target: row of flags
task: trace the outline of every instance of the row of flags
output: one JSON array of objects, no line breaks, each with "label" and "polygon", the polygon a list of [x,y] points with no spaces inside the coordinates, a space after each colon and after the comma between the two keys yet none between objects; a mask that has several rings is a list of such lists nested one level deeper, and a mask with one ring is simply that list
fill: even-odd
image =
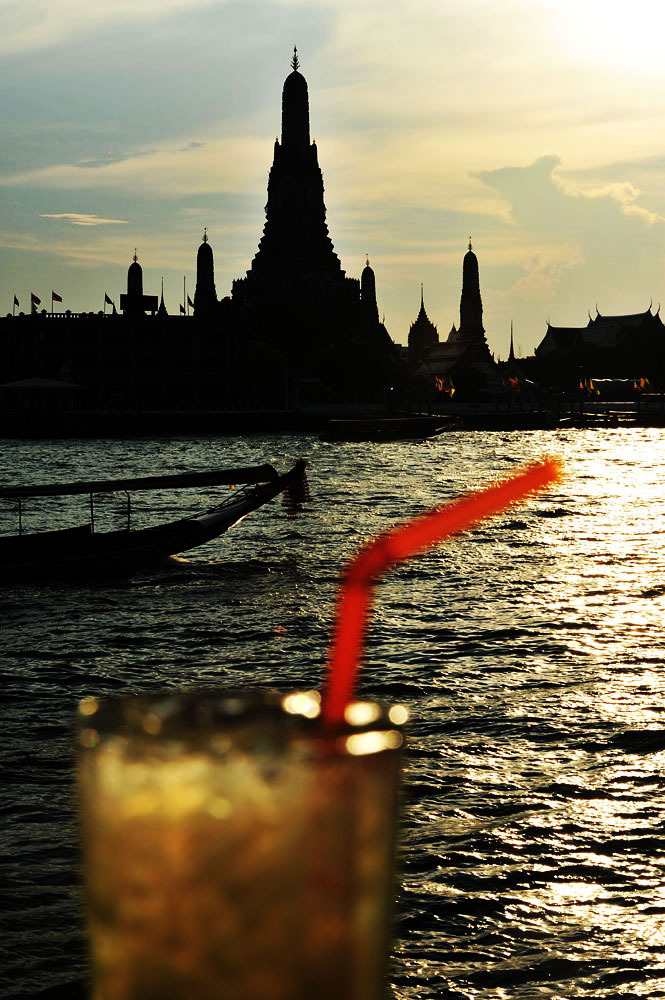
[{"label": "row of flags", "polygon": [[[41,303],[41,298],[31,291],[30,295],[31,311],[36,312],[38,307]],[[117,311],[115,303],[106,292],[104,295],[104,312],[107,304],[113,307],[113,315],[117,315]],[[51,309],[53,312],[53,302],[63,303],[63,299],[60,294],[52,290],[51,297]],[[20,308],[20,301],[14,292],[13,299],[13,315],[17,307]],[[188,294],[186,297],[186,305],[194,310],[194,303]],[[182,315],[186,315],[186,306],[181,303],[179,307]]]},{"label": "row of flags", "polygon": [[[589,396],[600,396],[600,390],[593,380],[588,377],[580,378],[579,389],[586,392]],[[650,381],[644,377],[633,379],[633,390],[637,392],[652,392],[653,390]],[[613,381],[600,379],[601,383],[605,381]],[[627,381],[625,380],[617,380],[620,381]]]},{"label": "row of flags", "polygon": [[[37,306],[41,304],[41,298],[31,291],[30,295],[31,307],[32,312],[36,311]],[[62,302],[63,300],[60,294],[52,290],[51,297],[52,309],[54,302]],[[13,299],[13,310],[21,306],[18,298],[14,292]]]},{"label": "row of flags", "polygon": [[435,387],[436,391],[441,392],[450,397],[451,399],[455,392],[455,388],[451,379],[447,376],[441,377],[435,375]]}]

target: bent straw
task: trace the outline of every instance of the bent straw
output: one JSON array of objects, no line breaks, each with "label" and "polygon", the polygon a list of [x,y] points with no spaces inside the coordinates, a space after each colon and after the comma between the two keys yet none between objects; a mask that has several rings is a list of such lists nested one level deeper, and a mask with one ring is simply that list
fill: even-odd
[{"label": "bent straw", "polygon": [[345,708],[351,699],[363,651],[369,611],[375,583],[379,575],[397,563],[420,553],[452,535],[457,534],[558,480],[561,474],[561,464],[555,459],[547,459],[532,465],[510,478],[431,510],[378,536],[360,549],[348,564],[338,598],[326,679],[322,699],[322,721],[331,726],[343,721]]}]

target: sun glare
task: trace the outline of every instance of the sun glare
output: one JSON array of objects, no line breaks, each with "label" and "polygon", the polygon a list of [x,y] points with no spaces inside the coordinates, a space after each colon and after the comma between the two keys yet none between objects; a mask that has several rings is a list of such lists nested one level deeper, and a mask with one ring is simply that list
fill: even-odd
[{"label": "sun glare", "polygon": [[650,0],[635,0],[629,5],[612,0],[558,0],[553,10],[566,50],[589,65],[611,67],[636,74],[653,74],[662,72],[662,38],[665,25],[665,9]]}]

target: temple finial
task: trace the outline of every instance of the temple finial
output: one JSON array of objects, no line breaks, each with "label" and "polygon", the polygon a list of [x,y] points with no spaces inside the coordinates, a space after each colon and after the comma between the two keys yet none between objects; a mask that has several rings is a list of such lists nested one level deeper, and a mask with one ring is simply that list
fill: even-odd
[{"label": "temple finial", "polygon": [[203,238],[203,242],[206,243],[208,242],[207,231],[207,227],[204,227]]},{"label": "temple finial", "polygon": [[469,236],[469,239],[468,248],[470,252],[472,249],[472,240],[471,236]]},{"label": "temple finial", "polygon": [[137,248],[135,248],[134,252],[133,261],[136,262],[137,262]]},{"label": "temple finial", "polygon": [[421,308],[424,308],[424,286],[422,281],[421,284]]},{"label": "temple finial", "polygon": [[293,55],[291,62],[292,69],[295,71],[299,69],[299,62],[297,54],[297,48],[298,47],[294,46]]}]

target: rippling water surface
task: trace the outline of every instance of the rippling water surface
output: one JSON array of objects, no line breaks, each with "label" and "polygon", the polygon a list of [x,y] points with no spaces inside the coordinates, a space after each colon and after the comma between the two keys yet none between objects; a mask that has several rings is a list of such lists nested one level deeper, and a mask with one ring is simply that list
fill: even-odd
[{"label": "rippling water surface", "polygon": [[[6,587],[1,590],[2,816],[3,889],[1,963],[6,997],[79,997],[85,977],[72,806],[72,714],[80,696],[207,684],[317,686],[320,680],[340,567],[359,544],[381,529],[548,452],[563,456],[568,477],[555,489],[393,572],[379,587],[362,685],[365,695],[407,702],[413,716],[406,772],[400,895],[390,980],[394,1000],[441,998],[561,998],[665,997],[665,741],[663,655],[665,643],[665,431],[597,430],[495,434],[449,433],[432,441],[389,444],[325,444],[306,436],[77,442],[0,442],[0,480],[6,484],[153,474],[268,461],[283,469],[300,454],[309,457],[312,500],[296,520],[276,501],[252,515],[228,535],[158,569],[121,583]],[[136,495],[134,517],[140,525],[176,515],[211,498],[173,493]],[[86,498],[30,503],[23,523],[35,530],[54,518],[87,519]],[[122,501],[99,502],[98,527],[122,517]],[[13,531],[14,512],[0,509],[0,531]]]}]

